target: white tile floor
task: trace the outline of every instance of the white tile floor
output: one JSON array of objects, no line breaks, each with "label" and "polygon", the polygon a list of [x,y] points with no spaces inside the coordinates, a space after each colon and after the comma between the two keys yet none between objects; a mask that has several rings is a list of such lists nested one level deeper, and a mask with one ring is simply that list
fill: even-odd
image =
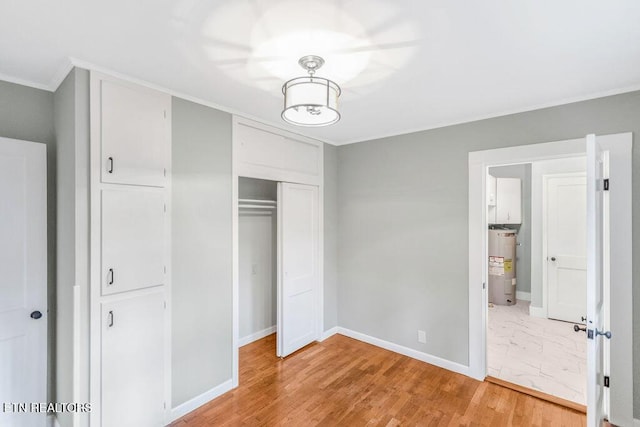
[{"label": "white tile floor", "polygon": [[534,317],[529,316],[529,301],[517,301],[517,305],[511,306],[490,305],[488,312],[488,375],[581,404],[586,404],[586,336],[584,332],[574,332],[572,323]]}]

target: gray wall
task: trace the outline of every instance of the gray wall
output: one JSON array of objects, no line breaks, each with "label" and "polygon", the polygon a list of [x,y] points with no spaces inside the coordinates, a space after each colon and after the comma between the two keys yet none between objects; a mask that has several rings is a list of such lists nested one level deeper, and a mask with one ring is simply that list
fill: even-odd
[{"label": "gray wall", "polygon": [[324,144],[324,263],[324,332],[332,328],[338,326],[338,316],[337,289],[338,285],[337,266],[338,210],[337,198],[338,190],[337,147],[326,144]]},{"label": "gray wall", "polygon": [[[577,138],[590,133],[607,134],[631,131],[637,136],[640,132],[640,91],[588,101],[344,146],[338,147],[338,225],[338,273],[340,280],[338,291],[339,322],[342,326],[464,364],[468,362],[468,153],[472,151]],[[640,173],[633,175],[634,308],[640,306]],[[634,415],[640,418],[640,326],[634,329]],[[633,151],[633,169],[640,169],[640,148],[636,140]],[[418,328],[427,330],[427,344],[417,344],[416,332]],[[635,308],[633,324],[640,325],[640,310]]]},{"label": "gray wall", "polygon": [[[520,245],[516,247],[516,273],[517,283],[516,287],[517,291],[531,293],[531,163],[527,164],[512,165],[489,168],[489,173],[496,178],[520,178],[522,187],[522,223],[518,226],[517,243]],[[511,224],[508,228],[514,228]]]},{"label": "gray wall", "polygon": [[231,115],[174,97],[172,103],[172,332],[172,408],[177,406],[232,378],[232,285],[231,178]]},{"label": "gray wall", "polygon": [[[56,327],[56,362],[55,383],[56,401],[61,402],[74,402],[73,377],[74,347],[73,338],[74,285],[81,286],[84,302],[80,321],[83,331],[85,347],[81,349],[81,365],[85,375],[81,380],[80,399],[88,402],[88,349],[89,242],[89,168],[89,71],[74,68],[54,93],[54,108],[57,161],[56,195],[57,199],[57,263],[56,310],[57,314]],[[57,418],[61,426],[72,426],[72,413],[58,413]],[[89,417],[84,415],[85,423]]]},{"label": "gray wall", "polygon": [[56,321],[55,314],[56,244],[56,153],[54,127],[54,98],[52,93],[46,91],[6,82],[0,80],[0,136],[10,138],[43,143],[47,145],[47,202],[48,276],[48,350],[48,379],[47,398],[51,401],[55,400],[54,381],[55,325]]}]

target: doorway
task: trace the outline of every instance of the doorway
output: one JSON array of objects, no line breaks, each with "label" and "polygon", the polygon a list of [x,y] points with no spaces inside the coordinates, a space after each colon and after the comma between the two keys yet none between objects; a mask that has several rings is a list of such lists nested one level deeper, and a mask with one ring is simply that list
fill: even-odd
[{"label": "doorway", "polygon": [[[487,374],[487,309],[488,305],[486,285],[487,273],[487,244],[485,231],[487,211],[486,177],[488,166],[492,166],[567,158],[585,155],[587,145],[595,141],[599,150],[606,154],[609,167],[607,181],[616,182],[617,188],[606,186],[609,203],[608,217],[603,218],[609,230],[608,251],[606,255],[606,278],[612,285],[608,296],[612,310],[607,320],[597,314],[599,296],[597,275],[588,282],[588,296],[592,291],[595,298],[588,299],[587,308],[592,314],[587,321],[592,338],[587,340],[587,417],[591,425],[606,417],[614,424],[627,425],[633,422],[633,393],[632,336],[628,324],[632,318],[631,281],[631,208],[632,202],[631,165],[632,133],[618,134],[520,146],[474,152],[469,152],[469,375],[483,381]],[[604,179],[593,172],[588,172],[588,194],[592,201],[601,195],[604,188]],[[608,371],[603,371],[600,354],[603,345],[609,347],[610,360]],[[598,233],[595,225],[602,216],[596,208],[589,221],[588,233]],[[595,249],[597,245],[592,243],[590,265],[595,266],[590,271],[597,273],[600,257]],[[618,339],[605,339],[612,336]],[[598,167],[590,166],[592,171]]]},{"label": "doorway", "polygon": [[[541,315],[540,307],[558,308],[557,313],[564,313],[568,307],[586,317],[586,189],[584,171],[586,165],[584,157],[553,162],[556,170],[546,161],[488,167],[488,247],[489,253],[488,282],[487,365],[488,380],[525,388],[535,394],[583,411],[586,404],[586,336],[582,331],[574,332],[574,326],[584,327],[584,320]],[[542,288],[547,276],[537,271],[532,272],[532,259],[544,261],[533,266],[535,271],[545,266],[550,280],[547,305],[542,299]],[[532,240],[546,242],[541,252],[538,244],[532,253]],[[566,173],[547,174],[550,171],[560,171],[564,167]],[[556,256],[545,257],[545,252]],[[535,212],[536,222],[531,221]]]}]

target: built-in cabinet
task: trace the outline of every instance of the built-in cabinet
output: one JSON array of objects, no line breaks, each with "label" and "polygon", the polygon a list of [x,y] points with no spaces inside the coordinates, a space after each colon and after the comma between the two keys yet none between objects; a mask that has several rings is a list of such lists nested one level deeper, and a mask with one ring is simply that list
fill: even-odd
[{"label": "built-in cabinet", "polygon": [[487,188],[488,224],[522,224],[522,199],[521,180],[517,178],[498,178],[488,175]]},{"label": "built-in cabinet", "polygon": [[165,216],[165,191],[128,186],[121,188],[109,188],[101,191],[101,210],[102,222],[101,227],[102,265],[102,294],[106,295],[154,286],[163,285],[165,280]]},{"label": "built-in cabinet", "polygon": [[143,295],[128,295],[121,299],[101,303],[102,338],[101,365],[102,426],[160,426],[165,424],[164,391],[164,351],[165,296],[162,288]]},{"label": "built-in cabinet", "polygon": [[98,73],[92,73],[90,90],[91,102],[91,334],[91,398],[92,402],[91,425],[108,427],[115,426],[158,426],[168,422],[169,392],[169,286],[170,282],[169,259],[169,212],[171,130],[170,121],[171,96],[159,92],[120,81]]},{"label": "built-in cabinet", "polygon": [[101,182],[131,185],[141,185],[165,187],[167,180],[167,172],[170,155],[170,135],[167,131],[169,122],[168,117],[170,110],[170,95],[106,79],[101,81],[100,126]]}]

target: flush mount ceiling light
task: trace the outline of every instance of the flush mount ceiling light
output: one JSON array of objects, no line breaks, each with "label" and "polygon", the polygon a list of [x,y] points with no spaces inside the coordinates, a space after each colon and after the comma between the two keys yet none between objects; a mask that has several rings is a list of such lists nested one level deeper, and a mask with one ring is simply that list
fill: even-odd
[{"label": "flush mount ceiling light", "polygon": [[328,79],[314,76],[315,72],[324,64],[324,59],[314,55],[308,55],[301,58],[298,62],[300,66],[307,70],[309,76],[295,78],[286,82],[282,88],[284,96],[284,108],[281,115],[286,122],[300,126],[324,126],[333,124],[340,120],[340,114],[338,110],[338,99],[341,93],[340,87],[334,82]]}]

